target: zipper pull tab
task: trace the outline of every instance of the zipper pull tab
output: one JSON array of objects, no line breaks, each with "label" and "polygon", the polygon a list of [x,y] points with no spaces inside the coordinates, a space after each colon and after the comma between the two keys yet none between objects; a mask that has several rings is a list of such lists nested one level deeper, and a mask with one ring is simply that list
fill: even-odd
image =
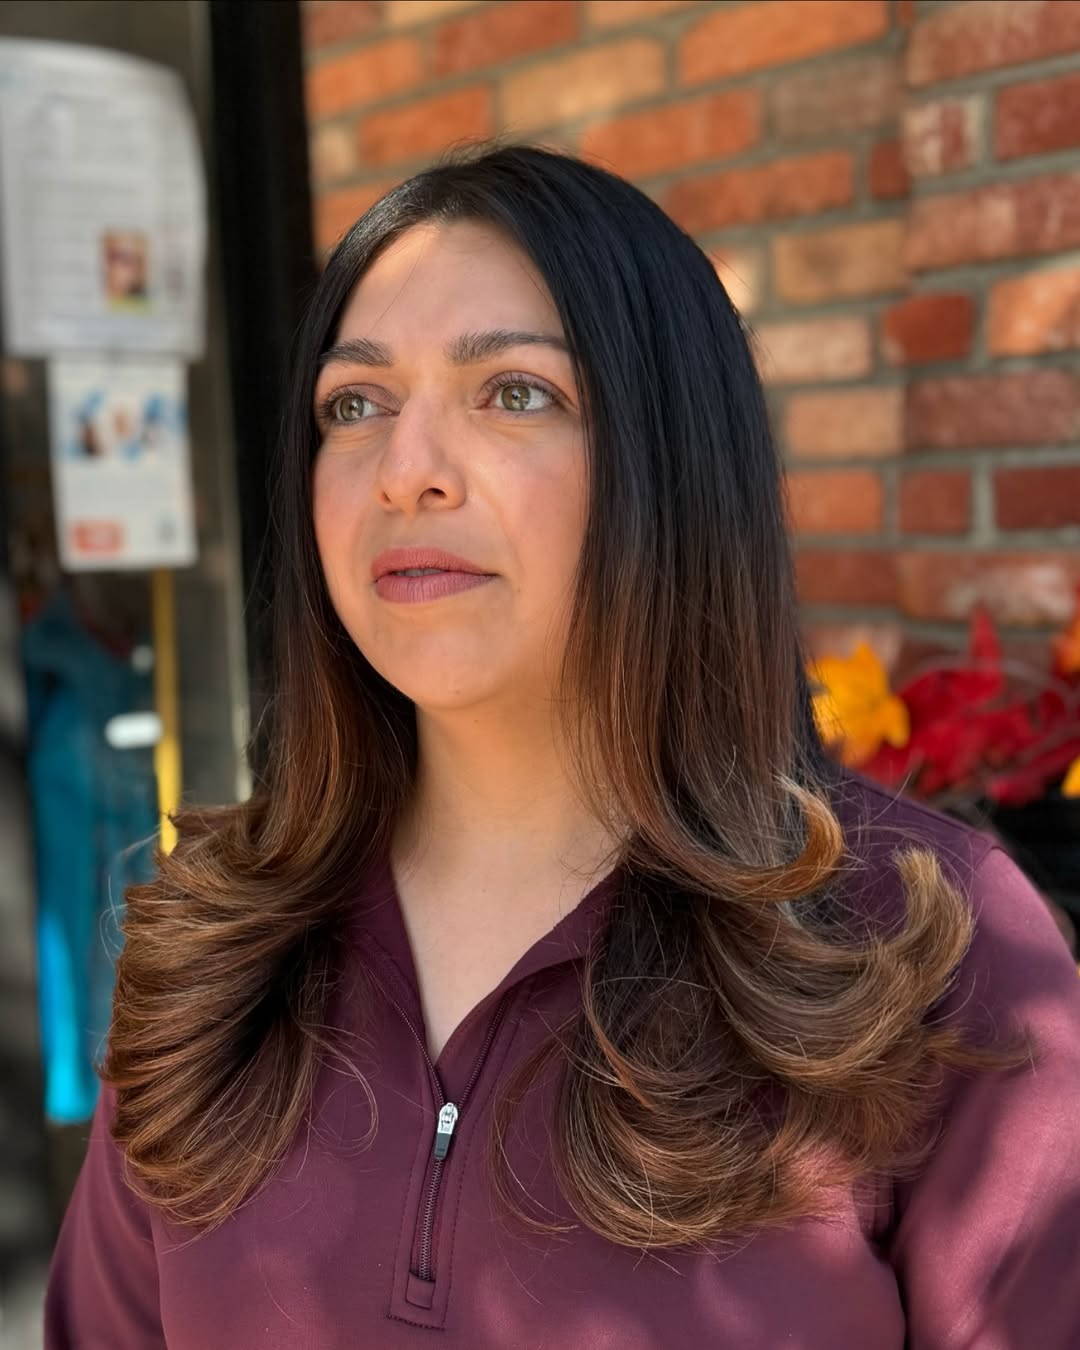
[{"label": "zipper pull tab", "polygon": [[441,1109],[439,1113],[434,1148],[434,1157],[441,1160],[447,1156],[452,1136],[459,1114],[457,1106],[451,1102],[447,1102]]}]

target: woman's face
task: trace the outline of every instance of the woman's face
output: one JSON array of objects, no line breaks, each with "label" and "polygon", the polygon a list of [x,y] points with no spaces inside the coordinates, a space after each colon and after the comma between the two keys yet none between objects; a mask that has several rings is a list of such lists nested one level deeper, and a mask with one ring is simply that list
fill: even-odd
[{"label": "woman's face", "polygon": [[[422,709],[448,710],[497,703],[512,707],[548,697],[562,655],[572,582],[583,536],[587,487],[579,403],[559,318],[545,286],[524,253],[486,224],[463,223],[415,226],[382,253],[353,291],[317,380],[315,402],[321,442],[313,468],[314,528],[331,601],[345,628],[371,665]],[[386,549],[439,548],[473,563],[488,578],[459,590],[460,574],[429,580],[373,579],[373,564]]]}]

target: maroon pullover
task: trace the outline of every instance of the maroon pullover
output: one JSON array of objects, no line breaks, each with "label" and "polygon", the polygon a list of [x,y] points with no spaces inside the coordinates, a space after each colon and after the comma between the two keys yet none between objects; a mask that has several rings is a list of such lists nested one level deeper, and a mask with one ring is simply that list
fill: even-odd
[{"label": "maroon pullover", "polygon": [[[851,775],[842,820],[871,819],[878,829],[848,843],[868,863],[852,893],[862,905],[888,908],[901,893],[888,853],[906,841],[932,844],[976,911],[977,933],[943,1008],[974,1029],[1024,1024],[1037,1039],[1039,1062],[1003,1074],[950,1076],[940,1143],[916,1176],[900,1184],[880,1178],[852,1188],[837,1214],[691,1254],[667,1249],[646,1253],[612,1244],[583,1227],[554,1237],[527,1234],[501,1220],[488,1192],[485,1141],[496,1083],[580,1000],[581,955],[617,892],[617,868],[534,946],[458,1026],[434,1065],[429,1060],[413,960],[391,872],[384,858],[362,882],[348,951],[352,973],[337,993],[334,1024],[365,1032],[356,1057],[378,1104],[378,1130],[370,1150],[358,1148],[372,1117],[357,1080],[332,1065],[320,1070],[313,1118],[268,1186],[216,1231],[199,1237],[163,1221],[127,1190],[108,1129],[114,1094],[102,1090],[88,1151],[55,1248],[46,1295],[46,1350],[495,1350],[1061,1350],[1080,1348],[1080,978],[1040,895],[990,837]],[[546,1157],[554,1071],[550,1068],[515,1113],[507,1148],[513,1174],[556,1220],[577,1222],[558,1192]],[[366,987],[375,1011],[359,1015]]]}]

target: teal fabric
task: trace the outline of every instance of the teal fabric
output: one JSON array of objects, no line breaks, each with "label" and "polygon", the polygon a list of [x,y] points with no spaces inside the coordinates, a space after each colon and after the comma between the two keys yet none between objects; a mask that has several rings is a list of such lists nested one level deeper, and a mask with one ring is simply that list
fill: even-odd
[{"label": "teal fabric", "polygon": [[108,745],[103,729],[113,715],[152,707],[152,680],[101,644],[81,626],[66,589],[59,588],[23,630],[22,651],[27,684],[29,737],[28,772],[34,823],[34,849],[37,879],[37,948],[46,1117],[58,1123],[78,1123],[91,1118],[100,1088],[93,1065],[101,1059],[110,1017],[115,964],[122,940],[119,929],[126,886],[150,876],[157,823],[156,792],[151,749],[119,750]]}]

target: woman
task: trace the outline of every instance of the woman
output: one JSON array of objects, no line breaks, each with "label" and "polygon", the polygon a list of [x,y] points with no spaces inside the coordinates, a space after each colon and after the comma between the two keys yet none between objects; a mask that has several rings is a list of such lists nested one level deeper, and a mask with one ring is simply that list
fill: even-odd
[{"label": "woman", "polygon": [[435,167],[393,190],[358,221],[328,262],[299,338],[276,495],[276,695],[266,774],[250,803],[177,815],[180,842],[153,883],[130,890],[101,1106],[52,1266],[46,1313],[48,1350],[393,1347],[502,1347],[934,1350],[1079,1344],[1080,986],[1041,899],[991,838],[829,767],[812,727],[775,451],[742,325],[703,253],[635,187],[569,157],[513,146]]}]

